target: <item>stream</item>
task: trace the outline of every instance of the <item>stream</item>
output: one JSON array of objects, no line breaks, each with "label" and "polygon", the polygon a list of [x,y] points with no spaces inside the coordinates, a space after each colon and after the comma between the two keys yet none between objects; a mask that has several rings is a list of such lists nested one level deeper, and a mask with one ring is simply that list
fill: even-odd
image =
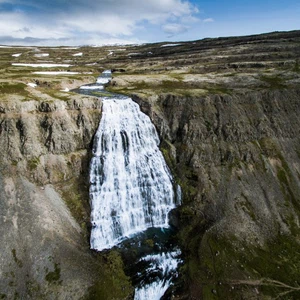
[{"label": "stream", "polygon": [[92,249],[100,251],[117,247],[121,253],[126,267],[126,273],[130,275],[135,288],[135,300],[158,300],[162,298],[178,276],[178,266],[182,263],[181,252],[174,239],[174,231],[169,224],[169,214],[181,201],[180,187],[176,185],[159,147],[160,142],[156,130],[149,117],[140,110],[139,106],[129,97],[108,92],[104,87],[111,79],[111,71],[107,70],[103,72],[94,84],[82,86],[74,91],[83,94],[101,97],[103,103],[101,120],[94,139],[93,150],[93,156],[90,166],[90,194],[92,230],[90,244]]}]

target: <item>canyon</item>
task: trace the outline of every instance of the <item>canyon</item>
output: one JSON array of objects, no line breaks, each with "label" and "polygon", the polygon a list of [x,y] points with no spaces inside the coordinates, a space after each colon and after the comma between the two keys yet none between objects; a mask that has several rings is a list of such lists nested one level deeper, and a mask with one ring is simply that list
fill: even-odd
[{"label": "canyon", "polygon": [[[36,62],[30,49],[20,57],[12,58],[12,53],[23,51],[15,48],[1,48],[0,75],[0,183],[1,244],[0,298],[8,299],[132,299],[134,291],[120,252],[117,248],[100,254],[90,249],[89,240],[91,231],[88,176],[94,136],[100,121],[102,109],[101,94],[95,93],[94,97],[61,91],[97,81],[96,76],[105,69],[113,69],[113,79],[107,87],[109,91],[129,95],[152,120],[160,137],[160,148],[176,181],[182,187],[182,205],[170,213],[171,224],[178,230],[176,238],[183,252],[184,262],[179,271],[180,275],[175,285],[167,291],[166,298],[183,299],[287,299],[299,297],[300,169],[300,88],[300,31],[291,31],[252,36],[209,39],[171,44],[167,48],[164,43],[127,46],[121,52],[119,47],[81,47],[82,57],[70,57],[72,50],[39,48],[50,55],[54,63],[72,60],[68,71],[81,73],[55,77],[43,74],[32,74],[30,68],[11,66],[12,61],[21,63]],[[28,82],[37,84],[37,88],[27,87]]]}]

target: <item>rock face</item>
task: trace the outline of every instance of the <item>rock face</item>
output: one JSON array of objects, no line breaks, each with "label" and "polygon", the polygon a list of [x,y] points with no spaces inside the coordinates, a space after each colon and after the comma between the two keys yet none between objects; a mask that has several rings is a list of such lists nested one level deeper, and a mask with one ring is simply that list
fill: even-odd
[{"label": "rock face", "polygon": [[[300,118],[300,72],[299,31],[252,36],[211,39],[181,43],[175,47],[161,47],[162,43],[131,46],[108,57],[106,48],[99,52],[99,48],[87,47],[79,65],[74,65],[71,70],[80,72],[87,61],[94,72],[99,72],[99,66],[116,71],[110,89],[116,92],[135,95],[134,99],[151,118],[158,130],[161,138],[161,148],[176,180],[183,189],[183,206],[171,216],[173,224],[178,227],[178,238],[185,257],[185,262],[176,294],[179,299],[299,299],[300,238]],[[100,255],[89,250],[89,232],[88,175],[91,144],[101,116],[101,103],[98,99],[65,94],[52,90],[78,86],[81,80],[61,81],[39,78],[39,87],[30,89],[25,85],[33,79],[29,70],[20,77],[19,69],[1,64],[0,109],[0,230],[1,241],[0,262],[0,299],[131,299],[133,291],[130,283],[123,271],[123,265],[117,250]],[[59,49],[56,62],[70,58],[70,54]],[[5,52],[1,54],[10,64],[11,54]],[[131,58],[128,53],[142,53]],[[90,83],[94,78],[85,78]]]},{"label": "rock face", "polygon": [[[186,275],[188,288],[187,295],[193,299],[217,297],[221,299],[231,299],[242,295],[247,299],[251,297],[272,297],[283,292],[296,296],[299,290],[297,282],[299,262],[298,239],[299,235],[300,199],[300,137],[299,133],[300,91],[293,89],[217,95],[210,95],[196,98],[168,95],[144,99],[138,97],[134,98],[146,113],[150,115],[160,134],[162,141],[161,145],[172,169],[183,189],[184,203],[179,214],[179,235],[186,254]],[[290,287],[282,287],[283,283]]]},{"label": "rock face", "polygon": [[[101,116],[101,101],[97,98],[74,96],[70,101],[33,101],[21,102],[14,100],[1,104],[0,125],[0,147],[1,151],[0,166],[0,233],[1,237],[0,282],[1,299],[7,299],[79,299],[95,292],[95,286],[102,280],[110,282],[110,277],[105,270],[104,262],[89,250],[88,230],[89,218],[88,178],[90,145]],[[115,287],[116,283],[109,283],[117,290],[125,287]]]}]

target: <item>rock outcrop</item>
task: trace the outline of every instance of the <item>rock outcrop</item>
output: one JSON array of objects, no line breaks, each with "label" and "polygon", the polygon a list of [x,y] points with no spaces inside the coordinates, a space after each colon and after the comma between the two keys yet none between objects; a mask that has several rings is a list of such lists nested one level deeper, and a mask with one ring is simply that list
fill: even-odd
[{"label": "rock outcrop", "polygon": [[130,288],[119,261],[119,256],[113,257],[111,253],[106,257],[100,257],[89,249],[89,216],[88,175],[91,144],[101,116],[101,101],[97,98],[78,96],[68,101],[55,100],[51,101],[20,101],[12,99],[8,102],[1,103],[0,124],[0,147],[1,151],[0,166],[0,233],[1,237],[0,282],[1,299],[80,299],[100,294],[111,293],[116,296],[127,295]]},{"label": "rock outcrop", "polygon": [[297,280],[299,252],[294,250],[299,247],[300,187],[300,131],[300,91],[283,89],[245,93],[210,95],[196,98],[177,96],[170,94],[144,99],[133,97],[146,113],[150,115],[160,134],[162,141],[161,146],[172,169],[183,189],[184,202],[179,214],[179,236],[186,255],[185,277],[188,288],[188,294],[191,299],[207,299],[213,297],[224,299],[232,299],[242,295],[246,299],[253,297],[271,297],[286,292],[290,295],[298,295],[299,291]]},{"label": "rock outcrop", "polygon": [[[94,81],[93,75],[107,69],[114,69],[111,91],[134,95],[134,99],[151,118],[158,130],[161,138],[161,148],[176,179],[183,189],[183,206],[171,216],[173,224],[178,227],[178,239],[185,257],[175,295],[180,299],[300,299],[299,279],[300,261],[299,243],[300,229],[300,120],[300,73],[299,30],[251,36],[209,39],[181,43],[173,47],[161,47],[164,43],[127,46],[121,50],[116,45],[113,55],[107,55],[108,48],[83,47],[84,55],[73,60],[69,71],[79,72],[78,77],[51,78],[45,75],[33,78],[30,69],[20,69],[11,65],[14,49],[1,49],[0,122],[0,233],[2,245],[0,255],[0,299],[124,299],[132,297],[132,286],[124,272],[120,255],[114,250],[100,255],[89,250],[89,232],[88,175],[91,144],[101,116],[101,103],[98,99],[63,93],[57,90],[77,87],[81,84]],[[68,50],[48,48],[56,64],[71,58]],[[37,61],[29,51],[16,60],[21,63]],[[27,83],[39,83],[38,88],[30,88]],[[133,57],[129,53],[141,53]]]}]

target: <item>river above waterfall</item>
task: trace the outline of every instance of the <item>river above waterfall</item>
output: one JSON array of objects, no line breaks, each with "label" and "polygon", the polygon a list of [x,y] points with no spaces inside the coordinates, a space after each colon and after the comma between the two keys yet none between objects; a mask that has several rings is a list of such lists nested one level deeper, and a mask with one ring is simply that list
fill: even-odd
[{"label": "river above waterfall", "polygon": [[125,262],[127,273],[129,273],[136,288],[135,295],[135,300],[157,299],[161,298],[177,276],[177,268],[181,261],[179,248],[172,241],[173,232],[169,225],[169,214],[180,201],[176,196],[180,197],[180,187],[175,185],[174,180],[159,148],[159,138],[155,128],[148,116],[141,112],[139,106],[131,98],[107,92],[103,87],[111,80],[111,71],[104,71],[95,84],[82,86],[76,91],[82,94],[97,96],[102,96],[102,117],[94,139],[93,150],[93,156],[90,166],[90,194],[92,231],[91,232],[91,248],[100,251],[118,246],[123,256]]}]

